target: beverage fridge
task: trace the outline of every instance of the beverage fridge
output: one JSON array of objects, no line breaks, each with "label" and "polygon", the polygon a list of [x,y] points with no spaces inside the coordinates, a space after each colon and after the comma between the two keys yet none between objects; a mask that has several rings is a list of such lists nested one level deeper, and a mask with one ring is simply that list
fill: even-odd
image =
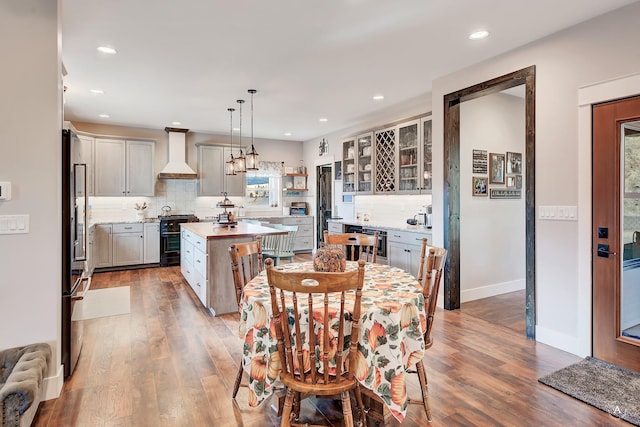
[{"label": "beverage fridge", "polygon": [[79,151],[79,140],[76,134],[70,129],[64,129],[62,136],[62,289],[62,305],[61,332],[62,346],[61,351],[65,379],[72,374],[78,360],[82,346],[83,334],[83,316],[82,309],[84,296],[90,285],[90,279],[86,273],[86,254],[87,234],[86,211],[87,205],[86,164],[76,162]]}]

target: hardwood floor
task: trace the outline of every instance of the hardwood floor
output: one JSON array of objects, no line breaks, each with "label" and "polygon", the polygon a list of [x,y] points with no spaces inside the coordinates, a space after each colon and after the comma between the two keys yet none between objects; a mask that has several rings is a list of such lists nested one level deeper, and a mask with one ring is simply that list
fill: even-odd
[{"label": "hardwood floor", "polygon": [[[239,316],[235,314],[212,317],[206,312],[180,274],[178,266],[94,274],[92,289],[127,285],[131,287],[131,314],[86,320],[84,346],[74,375],[66,382],[59,398],[41,403],[34,426],[256,426],[275,426],[279,422],[268,402],[257,408],[248,407],[246,387],[240,389],[236,405],[230,398],[243,343],[237,336]],[[626,423],[537,382],[537,378],[579,360],[577,356],[525,339],[524,334],[494,324],[461,311],[440,311],[436,313],[435,343],[425,356],[434,421],[432,425],[455,426],[507,426],[626,425]],[[303,417],[340,427],[340,409],[332,400],[304,400]],[[421,406],[411,404],[403,426],[426,426],[426,419]],[[420,397],[418,378],[409,378],[409,397]]]},{"label": "hardwood floor", "polygon": [[506,327],[526,336],[525,301],[526,293],[524,289],[487,298],[466,302],[461,304],[461,311],[466,314],[474,317],[482,319],[490,323]]}]

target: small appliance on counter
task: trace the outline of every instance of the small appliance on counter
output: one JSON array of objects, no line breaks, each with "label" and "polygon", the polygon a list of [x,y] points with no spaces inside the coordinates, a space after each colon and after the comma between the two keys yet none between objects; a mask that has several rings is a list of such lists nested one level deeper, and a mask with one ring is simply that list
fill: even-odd
[{"label": "small appliance on counter", "polygon": [[292,215],[306,215],[308,214],[308,210],[307,203],[305,202],[291,202],[291,205],[289,209],[289,214]]},{"label": "small appliance on counter", "polygon": [[[422,207],[418,213],[419,218],[421,219],[417,222],[422,225],[423,225],[424,228],[428,228],[428,229],[432,228],[432,206],[430,205],[426,205]],[[417,224],[413,224],[411,225],[415,225]]]}]

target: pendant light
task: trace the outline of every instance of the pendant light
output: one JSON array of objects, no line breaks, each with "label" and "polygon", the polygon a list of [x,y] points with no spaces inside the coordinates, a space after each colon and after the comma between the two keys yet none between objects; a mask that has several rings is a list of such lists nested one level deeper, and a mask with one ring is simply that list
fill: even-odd
[{"label": "pendant light", "polygon": [[258,154],[255,150],[253,139],[254,135],[253,116],[253,100],[254,94],[258,91],[254,89],[249,89],[248,91],[251,95],[251,146],[250,150],[246,155],[246,170],[258,170]]},{"label": "pendant light", "polygon": [[245,157],[242,150],[242,106],[245,101],[240,99],[236,101],[239,105],[239,145],[240,151],[239,149],[239,154],[235,159],[235,169],[236,173],[246,173],[246,166]]},{"label": "pendant light", "polygon": [[233,122],[232,118],[233,116],[234,108],[228,108],[230,115],[230,152],[230,160],[226,161],[225,166],[225,175],[236,175],[235,166],[235,161],[233,155]]}]

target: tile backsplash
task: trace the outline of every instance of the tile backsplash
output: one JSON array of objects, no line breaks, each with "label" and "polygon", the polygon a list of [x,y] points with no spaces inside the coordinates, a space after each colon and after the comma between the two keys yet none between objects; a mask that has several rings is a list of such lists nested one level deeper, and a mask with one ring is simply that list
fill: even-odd
[{"label": "tile backsplash", "polygon": [[381,224],[398,226],[402,225],[406,225],[406,219],[413,218],[423,206],[432,204],[432,197],[429,193],[425,195],[359,195],[354,198],[354,220],[360,212],[362,221],[366,215],[370,224]]},{"label": "tile backsplash", "polygon": [[[225,210],[215,206],[224,197],[197,197],[197,180],[169,179],[169,180],[156,180],[155,197],[90,197],[88,201],[88,212],[89,220],[94,222],[107,221],[131,221],[136,220],[136,204],[146,203],[145,218],[156,218],[162,214],[162,206],[169,206],[172,214],[194,214],[200,218],[204,218],[216,216]],[[264,216],[277,215],[283,213],[281,208],[267,209],[258,213]],[[228,197],[238,207],[243,205],[243,197]],[[256,211],[250,213],[256,216]],[[238,214],[238,209],[233,212]]]}]

